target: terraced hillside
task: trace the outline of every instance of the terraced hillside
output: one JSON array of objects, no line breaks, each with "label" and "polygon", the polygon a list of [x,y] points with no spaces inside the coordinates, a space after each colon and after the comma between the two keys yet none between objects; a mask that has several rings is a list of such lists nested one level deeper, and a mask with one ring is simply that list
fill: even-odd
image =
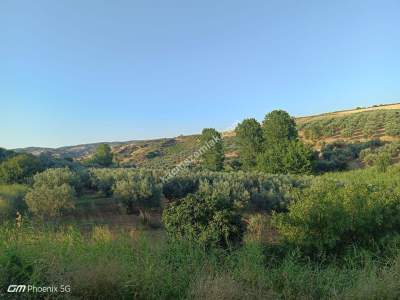
[{"label": "terraced hillside", "polygon": [[[388,141],[400,139],[400,104],[388,104],[322,114],[313,116],[301,117],[296,118],[300,136],[306,142],[313,145],[316,149],[320,149],[322,144],[331,143],[339,141],[350,142],[364,142],[377,139]],[[192,155],[200,146],[199,135],[191,135],[163,139],[106,143],[111,146],[116,160],[122,166],[134,166],[160,168],[171,167],[181,162]],[[29,152],[37,155],[43,153],[58,157],[70,157],[81,161],[91,156],[98,144],[88,144],[54,149],[48,148],[34,148],[18,149],[18,151]],[[237,156],[234,132],[224,132],[225,155],[228,162]]]},{"label": "terraced hillside", "polygon": [[317,118],[311,119],[298,125],[302,137],[309,142],[315,143],[336,141],[340,139],[347,141],[364,141],[373,139],[390,140],[397,139],[400,135],[400,110],[386,110],[380,109],[378,110],[371,110],[357,113],[327,116],[323,118]]},{"label": "terraced hillside", "polygon": [[[384,105],[361,109],[349,110],[341,112],[336,112],[315,116],[296,118],[301,139],[312,145],[317,149],[320,149],[322,144],[330,143],[341,141],[355,143],[379,139],[383,141],[390,141],[400,139],[400,104],[395,104],[391,105]],[[131,146],[127,145],[121,146],[115,146],[113,150],[122,164],[151,167],[166,167],[177,164],[195,152],[200,146],[199,135],[194,135],[190,136],[182,136],[175,138],[158,141],[148,141],[139,145]],[[226,132],[223,134],[226,158],[228,162],[237,156],[234,132]]]}]

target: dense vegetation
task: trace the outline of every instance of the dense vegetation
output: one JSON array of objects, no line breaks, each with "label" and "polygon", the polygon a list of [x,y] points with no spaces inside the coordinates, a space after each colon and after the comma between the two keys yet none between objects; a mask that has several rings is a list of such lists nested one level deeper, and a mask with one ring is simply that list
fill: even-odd
[{"label": "dense vegetation", "polygon": [[254,119],[246,119],[236,127],[236,135],[238,142],[238,149],[240,161],[243,170],[248,170],[257,169],[264,172],[275,174],[279,173],[284,174],[307,174],[312,172],[312,162],[314,157],[313,152],[310,147],[302,143],[298,138],[298,133],[294,119],[286,112],[281,110],[276,110],[266,115],[262,125],[261,125]]},{"label": "dense vegetation", "polygon": [[[108,145],[99,145],[94,155],[83,161],[15,153],[0,149],[0,269],[0,299],[9,297],[4,291],[12,283],[71,284],[73,297],[92,299],[132,298],[137,299],[304,299],[350,299],[398,299],[400,295],[400,217],[400,144],[372,139],[364,142],[338,142],[322,144],[318,152],[301,141],[293,118],[283,111],[274,111],[266,115],[262,125],[254,119],[245,119],[236,127],[237,160],[226,161],[226,151],[230,146],[214,128],[205,129],[197,142],[197,155],[172,176],[168,168],[122,168]],[[140,226],[111,230],[108,226],[83,228],[80,224],[62,223],[70,216],[95,204],[101,199],[103,204],[114,204],[121,209],[120,213],[132,218],[140,217]],[[153,151],[151,159],[158,159],[163,152]],[[24,217],[13,222],[18,211]],[[153,225],[154,217],[163,224]]]}]

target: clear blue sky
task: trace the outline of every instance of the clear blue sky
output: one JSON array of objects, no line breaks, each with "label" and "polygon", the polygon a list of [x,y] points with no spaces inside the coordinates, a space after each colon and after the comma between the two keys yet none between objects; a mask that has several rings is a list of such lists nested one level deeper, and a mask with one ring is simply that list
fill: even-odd
[{"label": "clear blue sky", "polygon": [[285,109],[293,115],[305,115],[352,107],[400,101],[400,0],[287,1],[183,0],[136,1],[40,0],[31,1],[1,0],[0,5],[0,147],[57,146],[94,142],[166,137],[200,132],[203,127],[214,127],[222,131],[246,117],[254,117],[261,120],[266,112],[275,109]]}]

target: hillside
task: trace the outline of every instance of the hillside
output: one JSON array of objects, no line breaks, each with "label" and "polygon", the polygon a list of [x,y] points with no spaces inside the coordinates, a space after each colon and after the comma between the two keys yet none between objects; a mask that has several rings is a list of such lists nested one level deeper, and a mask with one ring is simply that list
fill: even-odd
[{"label": "hillside", "polygon": [[[377,105],[372,107],[353,109],[296,118],[301,139],[319,149],[321,144],[339,141],[352,142],[364,142],[376,139],[388,141],[400,139],[400,104]],[[151,140],[142,140],[122,142],[104,142],[111,146],[117,161],[124,166],[159,167],[171,167],[184,160],[196,151],[200,147],[199,135],[191,135]],[[37,155],[45,153],[57,157],[68,157],[79,160],[89,157],[100,143],[95,143],[57,148],[41,148],[33,147],[16,150],[20,152],[27,152]],[[223,132],[227,161],[236,157],[235,136],[234,132]]]},{"label": "hillside", "polygon": [[387,104],[375,105],[371,107],[365,107],[367,108],[360,107],[353,109],[344,110],[333,112],[324,113],[316,115],[307,116],[299,117],[296,118],[296,122],[299,126],[300,125],[314,121],[323,119],[328,118],[342,117],[348,115],[354,114],[357,113],[374,111],[381,110],[400,110],[400,103],[395,103],[391,104]]}]

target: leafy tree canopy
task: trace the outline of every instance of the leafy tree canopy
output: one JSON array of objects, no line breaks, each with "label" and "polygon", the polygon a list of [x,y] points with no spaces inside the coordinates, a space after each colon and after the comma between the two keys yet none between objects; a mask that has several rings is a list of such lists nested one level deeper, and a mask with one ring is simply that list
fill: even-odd
[{"label": "leafy tree canopy", "polygon": [[91,162],[97,164],[103,167],[107,167],[111,165],[112,165],[113,159],[113,155],[111,151],[111,147],[109,145],[105,144],[102,144],[97,147],[96,152]]},{"label": "leafy tree canopy", "polygon": [[219,171],[223,169],[224,158],[224,154],[223,143],[221,135],[219,132],[212,128],[205,128],[202,132],[200,139],[202,145],[201,149],[204,149],[204,152],[202,156],[202,166],[206,169],[214,171]]},{"label": "leafy tree canopy", "polygon": [[246,119],[239,123],[235,129],[237,145],[238,145],[240,157],[240,161],[245,169],[251,169],[255,167],[257,154],[258,154],[262,151],[263,141],[263,136],[261,126],[254,118]]},{"label": "leafy tree canopy", "polygon": [[273,144],[297,139],[298,135],[295,122],[293,118],[285,111],[281,110],[275,110],[266,115],[262,125],[266,147],[268,147]]}]

